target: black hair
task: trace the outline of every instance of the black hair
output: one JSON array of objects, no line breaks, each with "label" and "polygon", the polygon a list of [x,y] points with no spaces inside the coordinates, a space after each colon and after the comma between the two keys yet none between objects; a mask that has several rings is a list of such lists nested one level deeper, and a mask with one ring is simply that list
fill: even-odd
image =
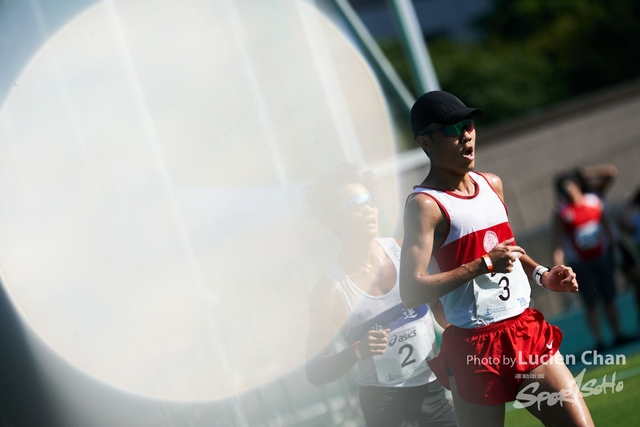
[{"label": "black hair", "polygon": [[367,188],[371,194],[374,194],[376,187],[376,180],[374,175],[371,171],[361,172],[359,165],[345,162],[338,165],[334,171],[319,178],[311,184],[305,190],[305,200],[307,207],[307,215],[318,218],[323,223],[336,211],[344,201],[341,198],[341,191],[346,185],[353,184],[360,184]]},{"label": "black hair", "polygon": [[579,187],[582,193],[586,193],[595,191],[594,190],[594,189],[583,174],[581,170],[582,169],[577,169],[572,172],[572,173],[575,178],[575,181]]},{"label": "black hair", "polygon": [[556,176],[555,181],[555,187],[557,194],[558,194],[570,200],[570,196],[567,191],[565,186],[568,181],[576,183],[583,191],[584,180],[580,178],[580,174],[575,171],[566,172]]},{"label": "black hair", "polygon": [[636,206],[640,207],[640,188],[638,188],[632,200],[633,204],[638,205]]}]

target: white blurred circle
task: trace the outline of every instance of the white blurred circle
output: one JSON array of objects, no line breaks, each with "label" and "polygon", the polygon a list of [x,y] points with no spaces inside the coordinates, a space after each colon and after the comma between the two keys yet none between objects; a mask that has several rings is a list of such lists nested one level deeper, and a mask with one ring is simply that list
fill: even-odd
[{"label": "white blurred circle", "polygon": [[166,398],[210,399],[227,395],[283,374],[303,361],[308,288],[316,279],[322,261],[308,238],[314,236],[301,212],[300,186],[344,160],[367,164],[393,155],[392,131],[384,99],[371,71],[347,38],[309,4],[301,1],[116,0],[99,2],[72,20],[46,43],[23,71],[0,113],[0,254],[3,284],[29,325],[65,360],[95,378],[135,393]]}]

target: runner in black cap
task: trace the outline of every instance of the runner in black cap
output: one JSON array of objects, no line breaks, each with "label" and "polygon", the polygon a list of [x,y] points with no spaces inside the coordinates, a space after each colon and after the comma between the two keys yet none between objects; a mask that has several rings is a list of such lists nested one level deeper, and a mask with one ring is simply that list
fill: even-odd
[{"label": "runner in black cap", "polygon": [[[549,269],[536,263],[515,242],[503,200],[502,180],[494,174],[475,172],[476,136],[473,118],[482,115],[482,110],[468,107],[453,95],[442,91],[433,91],[421,96],[411,109],[411,125],[417,142],[430,158],[430,169],[426,178],[409,197],[405,209],[400,288],[403,302],[409,307],[439,299],[443,304],[446,320],[452,325],[445,329],[439,355],[428,362],[441,383],[452,390],[458,425],[490,427],[504,425],[505,403],[517,399],[546,425],[571,426],[593,426],[593,421],[573,378],[558,352],[562,336],[558,328],[547,323],[541,313],[529,307],[531,290],[528,278],[548,290],[559,292],[578,292],[578,286],[571,268],[561,265]],[[434,274],[426,273],[433,255],[441,272]],[[554,394],[565,398],[562,403],[544,398]]]}]

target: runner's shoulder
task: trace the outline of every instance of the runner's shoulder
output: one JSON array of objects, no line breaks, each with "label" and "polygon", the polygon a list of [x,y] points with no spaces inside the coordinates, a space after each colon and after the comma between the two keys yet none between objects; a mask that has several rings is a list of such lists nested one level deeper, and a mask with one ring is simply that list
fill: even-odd
[{"label": "runner's shoulder", "polygon": [[339,292],[335,284],[324,274],[313,287],[310,296],[308,306],[312,317],[322,322],[328,321],[337,326],[342,325],[346,320],[346,316]]},{"label": "runner's shoulder", "polygon": [[312,288],[309,300],[309,307],[329,312],[334,310],[341,303],[340,299],[340,295],[336,286],[326,275],[323,275]]},{"label": "runner's shoulder", "polygon": [[407,215],[416,217],[422,220],[438,221],[443,218],[441,207],[433,197],[425,193],[415,193],[407,200],[405,219]]},{"label": "runner's shoulder", "polygon": [[500,177],[493,173],[487,172],[476,172],[485,178],[494,189],[502,188],[502,181]]},{"label": "runner's shoulder", "polygon": [[322,276],[316,283],[312,288],[310,297],[311,301],[319,299],[324,300],[331,299],[339,296],[338,292],[335,285],[327,276],[323,274]]}]

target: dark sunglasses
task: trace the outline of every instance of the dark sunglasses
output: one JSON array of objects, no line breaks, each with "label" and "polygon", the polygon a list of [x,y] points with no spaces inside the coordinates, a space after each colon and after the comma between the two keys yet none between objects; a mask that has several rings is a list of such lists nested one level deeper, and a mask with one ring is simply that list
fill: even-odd
[{"label": "dark sunglasses", "polygon": [[362,209],[364,206],[366,204],[373,208],[376,207],[377,203],[376,197],[368,193],[364,193],[355,196],[349,199],[334,212],[329,218],[333,218],[340,210],[345,209],[354,212]]},{"label": "dark sunglasses", "polygon": [[432,130],[422,131],[417,135],[429,135],[437,132],[442,131],[445,137],[458,136],[463,135],[465,128],[468,132],[472,132],[474,129],[474,123],[473,119],[466,119],[457,123],[443,126],[439,128]]}]

